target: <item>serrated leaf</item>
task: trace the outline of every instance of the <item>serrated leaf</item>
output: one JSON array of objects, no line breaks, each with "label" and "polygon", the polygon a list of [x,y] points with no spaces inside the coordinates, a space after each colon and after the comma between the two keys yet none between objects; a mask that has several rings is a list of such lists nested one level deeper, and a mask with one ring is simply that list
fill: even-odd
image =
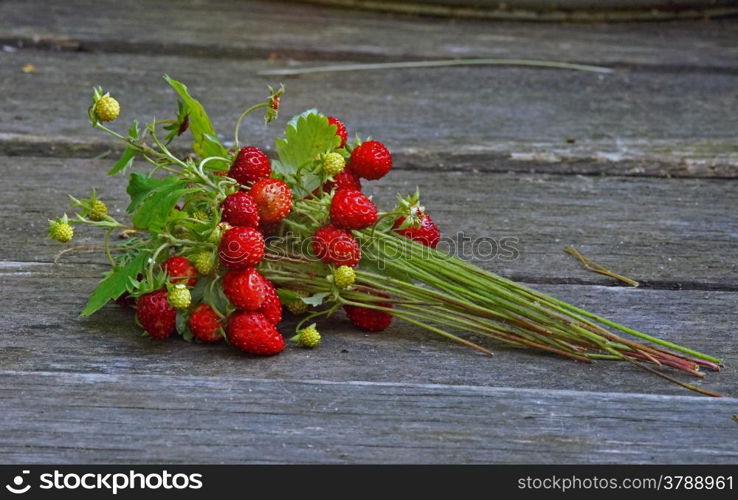
[{"label": "serrated leaf", "polygon": [[134,212],[140,203],[148,196],[157,190],[169,184],[170,185],[179,182],[176,177],[157,178],[153,178],[143,174],[137,173],[132,173],[126,190],[131,200],[127,210],[130,213]]},{"label": "serrated leaf", "polygon": [[288,122],[287,126],[291,126],[296,127],[299,119],[311,114],[321,115],[317,108],[312,108],[292,117]]},{"label": "serrated leaf", "polygon": [[225,156],[227,152],[225,147],[219,141],[211,121],[204,108],[199,101],[191,97],[186,86],[180,82],[165,75],[164,78],[167,82],[177,93],[182,100],[186,109],[189,120],[189,128],[193,137],[193,142],[192,147],[195,153],[202,158],[213,156]]},{"label": "serrated leaf", "polygon": [[169,216],[178,200],[185,195],[197,191],[197,188],[186,188],[187,183],[177,183],[161,187],[153,194],[145,199],[145,200],[136,211],[132,219],[134,227],[154,231],[163,228],[166,223]]},{"label": "serrated leaf", "polygon": [[338,147],[341,139],[335,134],[335,127],[330,125],[326,117],[315,112],[306,112],[292,120],[285,130],[285,137],[276,140],[276,149],[279,156],[280,170],[283,175],[296,175],[301,170],[314,162],[315,158],[320,154]]},{"label": "serrated leaf", "polygon": [[87,303],[81,314],[83,316],[89,316],[96,312],[111,300],[117,299],[126,291],[130,278],[133,278],[142,271],[151,251],[145,249],[126,265],[109,272],[105,278],[100,282],[89,298]]}]

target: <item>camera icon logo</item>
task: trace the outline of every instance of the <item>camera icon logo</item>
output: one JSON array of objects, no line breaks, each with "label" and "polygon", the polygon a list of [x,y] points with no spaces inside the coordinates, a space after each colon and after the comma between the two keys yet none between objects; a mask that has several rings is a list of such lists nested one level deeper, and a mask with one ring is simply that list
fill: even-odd
[{"label": "camera icon logo", "polygon": [[23,494],[29,491],[32,485],[28,484],[23,486],[25,480],[24,475],[30,474],[30,470],[23,470],[21,475],[16,475],[13,479],[12,484],[5,485],[7,490],[14,494]]}]

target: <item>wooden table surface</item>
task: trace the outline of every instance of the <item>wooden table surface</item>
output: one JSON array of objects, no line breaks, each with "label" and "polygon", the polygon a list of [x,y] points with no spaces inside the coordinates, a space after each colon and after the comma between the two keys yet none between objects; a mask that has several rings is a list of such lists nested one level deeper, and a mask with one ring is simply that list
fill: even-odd
[{"label": "wooden table surface", "polygon": [[[0,3],[0,172],[0,275],[2,280],[0,330],[0,461],[5,462],[122,462],[275,463],[354,462],[733,463],[738,462],[738,332],[738,20],[598,25],[516,24],[396,16],[270,1],[129,1],[71,0],[64,2],[6,0]],[[270,128],[249,120],[241,137],[268,149],[288,117],[312,106],[343,119],[356,132],[382,140],[395,152],[396,167],[389,177],[366,186],[380,203],[391,204],[395,193],[420,187],[431,213],[446,234],[518,238],[518,259],[491,259],[478,264],[619,321],[724,358],[725,369],[696,383],[727,397],[703,398],[621,363],[583,364],[495,345],[492,359],[397,323],[384,334],[357,333],[342,316],[324,327],[324,343],[314,352],[293,348],[272,359],[250,359],[223,345],[207,347],[178,341],[154,342],[140,336],[130,312],[111,305],[89,319],[77,316],[105,267],[104,257],[90,253],[70,254],[54,265],[60,245],[45,238],[47,219],[68,209],[66,193],[83,196],[92,184],[117,213],[126,206],[123,180],[105,175],[117,151],[111,142],[88,127],[85,114],[93,84],[108,88],[124,105],[120,124],[167,114],[175,99],[160,77],[164,72],[187,83],[209,110],[218,130],[228,135],[242,107],[263,97],[266,84],[279,84],[279,77],[258,75],[262,70],[331,64],[463,57],[530,58],[603,65],[615,70],[609,74],[514,67],[486,66],[312,74],[282,78],[287,88],[279,122]],[[601,263],[643,284],[636,289],[586,271],[561,250],[570,244]],[[78,244],[95,242],[93,232],[78,229]]]}]

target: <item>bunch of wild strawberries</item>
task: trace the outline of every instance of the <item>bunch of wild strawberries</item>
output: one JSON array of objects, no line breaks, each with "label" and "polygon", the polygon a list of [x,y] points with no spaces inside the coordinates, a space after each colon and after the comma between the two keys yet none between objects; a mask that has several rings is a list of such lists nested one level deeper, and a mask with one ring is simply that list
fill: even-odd
[{"label": "bunch of wild strawberries", "polygon": [[[281,180],[271,177],[271,161],[264,152],[252,145],[239,150],[229,170],[217,173],[235,179],[240,186],[239,190],[227,196],[221,205],[221,237],[217,258],[225,273],[222,280],[222,291],[236,310],[225,321],[206,303],[199,304],[189,316],[188,325],[195,338],[206,343],[221,340],[224,331],[229,344],[248,353],[258,355],[273,355],[283,350],[286,342],[275,326],[282,320],[282,303],[274,285],[255,268],[265,256],[265,239],[292,210],[293,195],[289,186]],[[354,281],[354,269],[362,258],[359,243],[350,231],[364,229],[377,223],[378,211],[372,200],[361,192],[361,179],[374,180],[385,176],[392,167],[392,158],[386,147],[378,141],[366,141],[352,149],[348,164],[340,154],[330,152],[322,160],[323,171],[332,179],[321,188],[326,192],[333,192],[329,211],[330,223],[316,230],[311,239],[312,252],[322,261],[337,267],[333,277],[339,287],[346,287]],[[172,286],[142,295],[137,300],[137,318],[140,324],[153,339],[165,339],[175,332],[177,309],[189,309],[191,298],[189,289],[196,284],[198,274],[211,274],[216,266],[212,254],[204,252],[189,259],[182,256],[172,256],[162,264]],[[434,248],[440,240],[439,230],[427,214],[415,212],[416,222],[405,226],[403,216],[394,221],[395,232]],[[349,319],[356,327],[368,331],[382,331],[392,322],[392,315],[386,311],[346,305],[344,309]],[[320,336],[313,326],[299,331],[294,340],[307,348],[319,344]],[[339,119],[328,117],[345,148],[347,138],[346,128]],[[297,313],[306,306],[303,302],[287,304],[290,310]],[[380,303],[384,307],[391,308],[391,303]]]}]

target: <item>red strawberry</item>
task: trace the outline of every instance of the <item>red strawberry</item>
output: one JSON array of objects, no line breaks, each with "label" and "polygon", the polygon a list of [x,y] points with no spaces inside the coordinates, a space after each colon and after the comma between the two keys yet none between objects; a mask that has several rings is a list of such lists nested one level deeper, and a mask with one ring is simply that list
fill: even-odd
[{"label": "red strawberry", "polygon": [[360,179],[346,166],[342,171],[334,176],[334,181],[328,181],[323,185],[323,189],[326,193],[332,191],[335,187],[339,189],[350,189],[360,191],[362,187]]},{"label": "red strawberry", "polygon": [[270,177],[271,171],[271,167],[269,157],[260,149],[253,146],[248,146],[240,149],[229,171],[229,176],[243,185],[250,185],[262,179]]},{"label": "red strawberry", "polygon": [[407,238],[422,244],[431,248],[436,248],[440,240],[441,232],[429,216],[418,210],[417,216],[419,220],[419,226],[415,227],[409,226],[403,229],[398,229],[405,220],[405,217],[401,217],[394,222],[393,228],[397,233]]},{"label": "red strawberry", "polygon": [[275,287],[269,280],[264,279],[265,291],[265,299],[259,311],[261,313],[273,324],[276,325],[282,320],[282,305]]},{"label": "red strawberry", "polygon": [[225,232],[220,242],[219,253],[220,262],[228,269],[244,269],[255,265],[261,261],[264,255],[264,239],[262,233],[256,229],[248,227],[233,227]]},{"label": "red strawberry", "polygon": [[255,201],[249,194],[240,191],[231,194],[226,197],[221,206],[222,210],[222,215],[221,220],[229,223],[234,226],[257,227],[260,221]]},{"label": "red strawberry", "polygon": [[332,116],[327,117],[329,124],[335,125],[337,129],[335,134],[341,138],[340,148],[343,148],[347,141],[347,131],[345,126],[343,122]]},{"label": "red strawberry", "polygon": [[249,193],[256,203],[259,215],[264,222],[278,222],[288,215],[292,207],[292,194],[290,189],[283,181],[276,179],[269,178],[258,181],[251,189]]},{"label": "red strawberry", "polygon": [[204,342],[215,342],[221,339],[222,335],[220,331],[221,327],[221,323],[220,318],[210,306],[206,304],[200,304],[190,315],[188,324],[190,329],[196,338]]},{"label": "red strawberry", "polygon": [[227,338],[230,344],[239,349],[248,353],[258,355],[273,355],[279,353],[284,349],[285,343],[283,338],[276,328],[263,314],[238,311],[233,314],[230,318],[226,330]]},{"label": "red strawberry", "polygon": [[369,198],[359,191],[344,189],[338,189],[334,195],[330,208],[330,216],[332,223],[336,226],[346,229],[363,229],[370,226],[376,222],[377,218],[377,207]]},{"label": "red strawberry", "polygon": [[[392,315],[387,312],[363,307],[345,305],[344,309],[349,319],[353,325],[362,330],[373,332],[377,332],[382,331],[389,327],[392,321]],[[386,307],[390,304],[380,303],[376,304]]]},{"label": "red strawberry", "polygon": [[225,295],[236,308],[249,311],[258,311],[262,306],[266,298],[266,293],[265,278],[253,268],[230,271],[226,273],[223,279],[223,290]]},{"label": "red strawberry", "polygon": [[167,297],[167,291],[162,289],[140,296],[137,301],[137,311],[136,313],[138,321],[151,338],[162,340],[167,338],[176,330],[176,310],[170,306]]},{"label": "red strawberry", "polygon": [[324,262],[353,267],[357,265],[361,257],[360,248],[358,242],[349,232],[329,224],[317,230],[312,239],[312,248],[314,253]]},{"label": "red strawberry", "polygon": [[171,283],[178,283],[185,282],[190,288],[196,284],[197,271],[187,258],[180,256],[172,256],[163,265],[163,269],[171,279]]},{"label": "red strawberry", "polygon": [[370,180],[375,180],[380,178],[387,174],[392,168],[392,158],[390,153],[384,145],[377,141],[367,141],[358,146],[352,151],[350,161],[350,167],[353,173],[358,176]]}]

